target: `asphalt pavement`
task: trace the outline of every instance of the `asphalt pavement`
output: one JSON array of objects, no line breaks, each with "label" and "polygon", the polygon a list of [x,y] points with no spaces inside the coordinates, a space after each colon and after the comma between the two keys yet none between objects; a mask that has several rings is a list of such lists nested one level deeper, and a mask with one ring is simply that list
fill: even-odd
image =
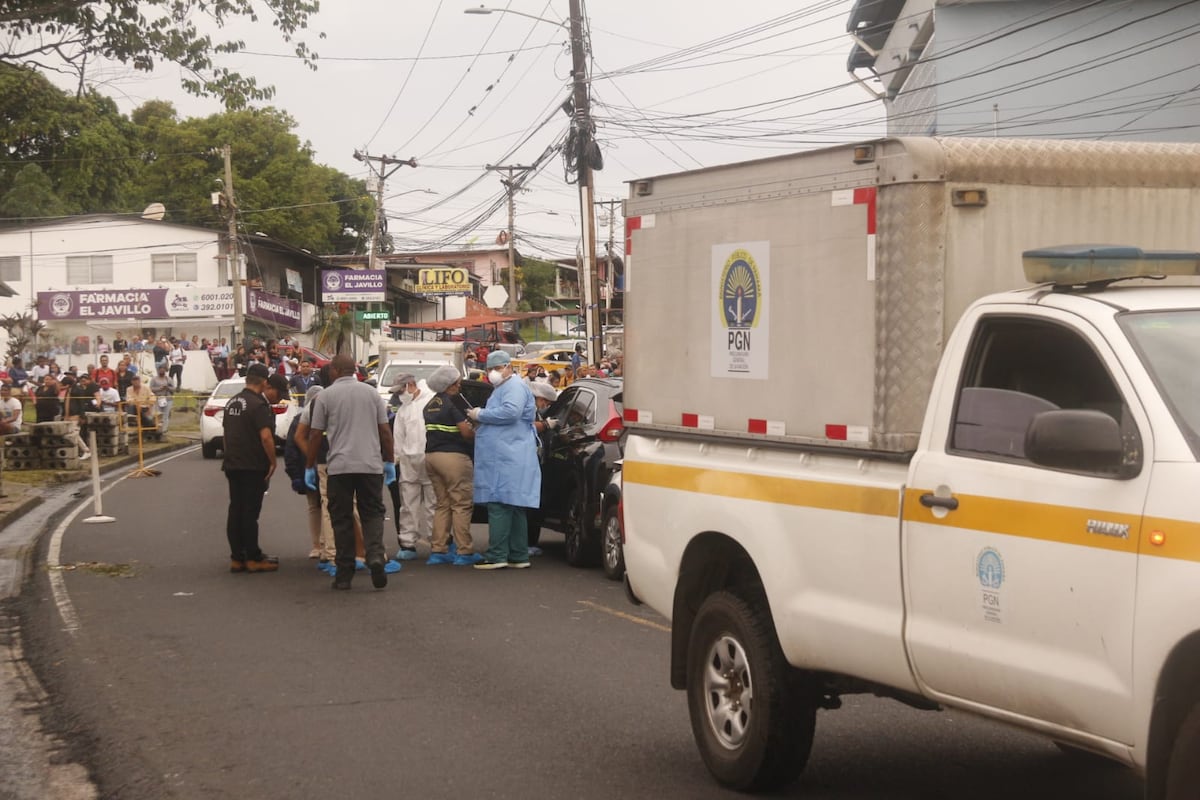
[{"label": "asphalt pavement", "polygon": [[[229,575],[224,540],[225,485],[218,466],[191,449],[162,462],[159,478],[112,481],[104,502],[113,524],[83,524],[91,510],[74,497],[56,513],[49,499],[21,523],[40,539],[36,564],[19,600],[5,606],[20,623],[20,668],[3,681],[21,701],[0,715],[0,748],[30,754],[26,765],[0,754],[0,798],[107,797],[126,799],[407,797],[428,798],[714,798],[734,796],[713,785],[693,746],[684,696],[669,688],[666,620],[626,602],[620,587],[595,570],[571,569],[563,561],[561,535],[545,533],[544,552],[529,570],[488,572],[411,562],[379,592],[361,572],[351,592],[334,592],[308,559],[302,500],[279,475],[273,482],[263,512],[263,546],[282,557],[280,573]],[[1067,757],[1047,741],[963,714],[919,712],[889,700],[853,695],[842,710],[820,713],[812,760],[801,782],[780,796],[818,798],[1082,797],[1123,800],[1140,796],[1140,782],[1123,767]]]}]

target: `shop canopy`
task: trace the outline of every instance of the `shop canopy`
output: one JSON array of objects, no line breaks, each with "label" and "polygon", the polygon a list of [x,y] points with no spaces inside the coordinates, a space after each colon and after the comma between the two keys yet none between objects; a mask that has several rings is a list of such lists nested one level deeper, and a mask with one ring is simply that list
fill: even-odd
[{"label": "shop canopy", "polygon": [[394,329],[422,331],[448,331],[500,325],[511,322],[520,322],[531,319],[538,319],[557,316],[577,316],[579,311],[547,311],[543,312],[519,312],[511,314],[482,314],[457,318],[439,320],[417,323],[391,324],[389,328]]}]

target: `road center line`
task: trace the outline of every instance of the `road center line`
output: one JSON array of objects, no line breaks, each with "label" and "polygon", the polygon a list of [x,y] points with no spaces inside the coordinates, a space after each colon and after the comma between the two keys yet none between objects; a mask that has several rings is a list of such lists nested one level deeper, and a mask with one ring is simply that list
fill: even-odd
[{"label": "road center line", "polygon": [[665,632],[670,632],[671,628],[669,626],[658,623],[590,601],[580,599],[577,603],[622,619],[654,629]]},{"label": "road center line", "polygon": [[[47,563],[49,580],[54,601],[64,624],[64,630],[71,635],[75,634],[79,628],[79,621],[65,585],[65,580],[60,561],[62,541],[68,527],[83,510],[94,504],[95,497],[90,495],[63,519],[51,536],[47,554]],[[153,462],[150,466],[154,466],[195,451],[196,447],[192,446]],[[101,496],[129,477],[128,472],[101,489]]]}]

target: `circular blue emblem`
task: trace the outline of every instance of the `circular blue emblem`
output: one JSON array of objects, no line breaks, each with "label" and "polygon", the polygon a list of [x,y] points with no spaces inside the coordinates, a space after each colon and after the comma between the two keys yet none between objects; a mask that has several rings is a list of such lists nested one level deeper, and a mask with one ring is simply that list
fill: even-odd
[{"label": "circular blue emblem", "polygon": [[721,276],[720,289],[720,300],[723,320],[726,328],[735,329],[748,329],[756,326],[758,319],[759,304],[761,297],[761,281],[757,266],[752,256],[745,249],[737,249],[731,255],[724,266]]},{"label": "circular blue emblem", "polygon": [[1004,563],[998,551],[989,547],[980,551],[976,563],[976,570],[980,583],[983,588],[995,590],[1001,587],[1005,576]]}]

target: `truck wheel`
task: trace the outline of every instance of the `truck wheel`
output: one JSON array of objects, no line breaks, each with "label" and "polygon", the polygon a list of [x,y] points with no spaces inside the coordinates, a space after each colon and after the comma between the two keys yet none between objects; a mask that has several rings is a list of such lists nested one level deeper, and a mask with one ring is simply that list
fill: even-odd
[{"label": "truck wheel", "polygon": [[606,576],[611,580],[620,581],[625,574],[625,567],[621,537],[621,528],[616,506],[612,505],[604,514],[602,528],[602,565]]},{"label": "truck wheel", "polygon": [[206,459],[215,459],[217,454],[217,449],[214,442],[202,442],[202,456]]},{"label": "truck wheel", "polygon": [[1165,800],[1193,800],[1200,795],[1200,761],[1195,757],[1200,750],[1200,701],[1192,706],[1180,727],[1173,744],[1167,765]]},{"label": "truck wheel", "polygon": [[584,514],[581,497],[578,489],[573,489],[567,501],[567,516],[564,522],[564,537],[566,560],[573,567],[590,567],[597,561],[598,549],[596,541],[587,535],[583,522]]},{"label": "truck wheel", "polygon": [[687,688],[689,710],[694,737],[706,766],[719,783],[740,791],[758,791],[781,788],[793,782],[805,767],[812,746],[816,710],[815,695],[807,690],[802,675],[787,664],[768,620],[770,615],[733,593],[724,590],[706,598],[698,613],[689,640]]}]

